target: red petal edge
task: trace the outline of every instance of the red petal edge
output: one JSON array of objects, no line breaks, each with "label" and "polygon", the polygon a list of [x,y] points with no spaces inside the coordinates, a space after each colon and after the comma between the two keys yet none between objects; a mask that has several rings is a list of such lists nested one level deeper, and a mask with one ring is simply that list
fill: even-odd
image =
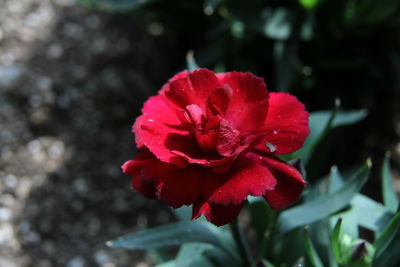
[{"label": "red petal edge", "polygon": [[304,181],[301,174],[292,166],[271,155],[267,155],[258,153],[263,157],[263,161],[275,178],[277,183],[274,189],[266,192],[264,195],[264,197],[269,204],[273,209],[282,209],[286,207],[298,199],[306,185],[306,181]]},{"label": "red petal edge", "polygon": [[262,196],[266,191],[271,190],[275,187],[276,182],[274,177],[263,162],[256,161],[250,154],[236,159],[226,174],[216,174],[210,173],[204,177],[204,197],[208,202],[221,205],[235,204],[239,204],[246,200],[249,195],[256,196]]},{"label": "red petal edge", "polygon": [[[305,140],[310,133],[309,126],[309,115],[302,103],[298,101],[296,97],[286,93],[270,93],[268,114],[262,130],[266,136],[258,146],[257,144],[257,148],[267,152],[274,152],[278,154],[288,154],[297,150],[303,146]],[[266,144],[267,142],[272,145],[275,151],[271,151]]]},{"label": "red petal edge", "polygon": [[141,176],[141,171],[143,167],[154,162],[155,159],[152,153],[148,152],[143,152],[133,159],[126,162],[122,165],[122,169],[123,173],[131,176],[131,184],[134,189],[145,196],[145,197],[153,199],[156,198],[156,194],[154,181],[145,177]]},{"label": "red petal edge", "polygon": [[221,226],[226,224],[230,222],[236,218],[240,212],[243,206],[244,202],[239,204],[219,205],[210,203],[201,199],[194,203],[192,213],[192,221],[198,218],[202,215],[204,215],[208,221],[216,225],[217,226]]}]

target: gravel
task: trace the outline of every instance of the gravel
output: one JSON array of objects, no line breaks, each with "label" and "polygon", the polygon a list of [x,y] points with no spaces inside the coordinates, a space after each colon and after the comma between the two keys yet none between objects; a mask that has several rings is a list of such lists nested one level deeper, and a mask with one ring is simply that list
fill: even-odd
[{"label": "gravel", "polygon": [[173,220],[167,207],[158,202],[145,199],[130,188],[129,178],[121,174],[120,165],[136,154],[131,127],[145,99],[156,92],[160,85],[177,70],[175,41],[172,37],[156,34],[122,15],[118,16],[97,13],[78,6],[71,0],[0,0],[0,267],[25,266],[65,266],[72,267],[95,266],[149,266],[152,262],[151,257],[142,252],[121,250],[105,247],[105,242],[126,233]]}]

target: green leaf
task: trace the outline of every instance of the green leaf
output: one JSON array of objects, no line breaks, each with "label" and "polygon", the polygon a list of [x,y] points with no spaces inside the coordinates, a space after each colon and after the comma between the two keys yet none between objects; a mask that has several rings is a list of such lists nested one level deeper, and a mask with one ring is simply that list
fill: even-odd
[{"label": "green leaf", "polygon": [[343,185],[339,190],[331,194],[322,195],[305,203],[282,212],[278,219],[277,226],[280,232],[281,233],[285,233],[291,230],[320,220],[342,209],[348,205],[353,197],[358,193],[366,181],[371,167],[371,162],[367,161],[364,165],[355,172]]},{"label": "green leaf", "polygon": [[330,172],[329,181],[328,192],[331,193],[335,192],[336,191],[343,185],[344,181],[344,180],[342,176],[337,167],[338,166],[332,166]]},{"label": "green leaf", "polygon": [[320,1],[321,0],[299,0],[300,4],[306,9],[310,10],[314,8],[316,6],[317,6]]},{"label": "green leaf", "polygon": [[358,194],[352,199],[351,204],[352,208],[351,211],[357,219],[358,224],[361,226],[378,233],[382,232],[388,224],[393,216],[393,213],[391,212],[384,206],[377,202],[361,194]]},{"label": "green leaf", "polygon": [[189,51],[186,56],[187,69],[190,71],[194,71],[193,70],[199,69],[199,67],[194,57],[194,53],[193,51]]},{"label": "green leaf", "polygon": [[185,244],[181,247],[175,260],[175,266],[184,267],[190,267],[194,266],[199,267],[205,266],[203,267],[211,267],[214,265],[208,261],[203,255],[206,251],[211,249],[215,249],[215,247],[209,244],[195,243],[188,243],[190,244]]},{"label": "green leaf", "polygon": [[311,264],[315,267],[322,267],[324,266],[322,262],[309,237],[307,229],[305,227],[304,232],[304,236],[305,248],[306,252]]},{"label": "green leaf", "polygon": [[175,261],[173,260],[169,261],[168,261],[155,265],[155,267],[176,267]]},{"label": "green leaf", "polygon": [[276,211],[272,210],[268,204],[266,203],[265,199],[261,199],[264,201],[259,201],[253,202],[248,205],[250,211],[253,219],[252,221],[252,225],[254,228],[257,234],[258,241],[262,241],[262,240],[265,236],[265,234],[266,230],[272,226],[276,217]]},{"label": "green leaf", "polygon": [[399,231],[392,241],[387,247],[381,254],[380,257],[376,257],[373,262],[373,267],[387,267],[400,266],[400,234]]},{"label": "green leaf", "polygon": [[332,237],[332,246],[336,261],[337,262],[340,264],[341,262],[342,264],[342,259],[340,247],[340,232],[341,228],[342,218],[339,218],[333,230]]},{"label": "green leaf", "polygon": [[186,243],[191,243],[196,242],[210,244],[219,248],[236,259],[239,259],[236,250],[235,252],[233,241],[226,236],[226,233],[214,226],[208,223],[191,222],[183,221],[184,222],[173,223],[123,236],[114,240],[107,242],[107,246],[119,248],[144,250],[164,247],[173,246],[177,246]]},{"label": "green leaf", "polygon": [[294,154],[302,158],[303,162],[307,163],[311,156],[315,148],[322,140],[331,129],[342,126],[349,125],[356,123],[360,121],[365,118],[367,114],[366,110],[360,110],[338,111],[340,104],[338,101],[334,104],[336,105],[335,110],[331,111],[319,111],[311,113],[309,119],[309,124],[311,132],[306,141],[302,149]]},{"label": "green leaf", "polygon": [[368,114],[366,110],[351,110],[347,111],[339,111],[335,117],[332,123],[331,129],[341,126],[349,125],[354,124],[360,121],[365,118]]},{"label": "green leaf", "polygon": [[136,10],[146,4],[157,1],[158,0],[74,0],[79,4],[88,7],[92,9],[104,11],[109,12],[127,12]]},{"label": "green leaf", "polygon": [[375,258],[380,258],[384,252],[391,242],[399,232],[400,224],[400,212],[398,212],[392,219],[382,234],[374,243],[376,250]]},{"label": "green leaf", "polygon": [[396,193],[394,189],[391,173],[389,159],[390,161],[390,154],[389,152],[385,154],[384,162],[383,160],[381,175],[382,175],[382,190],[383,200],[386,207],[391,211],[396,212],[398,205],[398,201],[399,201]]},{"label": "green leaf", "polygon": [[[192,210],[192,206],[182,206],[182,207],[175,209],[171,208],[173,212],[179,220],[184,221],[191,221]],[[203,217],[199,218],[200,219]]]}]

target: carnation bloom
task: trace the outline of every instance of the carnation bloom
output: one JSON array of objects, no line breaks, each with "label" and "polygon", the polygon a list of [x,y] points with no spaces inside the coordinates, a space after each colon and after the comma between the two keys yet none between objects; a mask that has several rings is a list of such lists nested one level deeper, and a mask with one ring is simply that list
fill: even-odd
[{"label": "carnation bloom", "polygon": [[228,223],[237,216],[248,196],[263,196],[273,209],[284,208],[298,198],[306,184],[301,175],[295,168],[279,159],[275,154],[288,154],[300,149],[309,133],[308,116],[303,104],[290,94],[284,93],[268,93],[264,80],[249,73],[232,72],[216,74],[206,69],[200,69],[190,72],[184,71],[176,75],[165,84],[156,96],[149,98],[145,103],[141,115],[134,124],[133,131],[136,137],[137,148],[145,150],[135,158],[126,162],[122,167],[123,172],[131,176],[133,188],[148,198],[157,198],[176,208],[185,205],[193,205],[192,219],[196,219],[202,215],[217,226]]}]

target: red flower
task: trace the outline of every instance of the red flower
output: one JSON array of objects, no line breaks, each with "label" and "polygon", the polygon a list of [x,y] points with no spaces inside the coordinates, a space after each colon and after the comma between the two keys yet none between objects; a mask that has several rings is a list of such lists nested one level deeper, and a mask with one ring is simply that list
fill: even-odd
[{"label": "red flower", "polygon": [[264,80],[249,73],[234,72],[215,74],[206,68],[190,72],[184,71],[174,76],[168,83],[163,86],[158,95],[150,98],[144,105],[141,116],[137,118],[133,128],[136,138],[137,147],[145,150],[135,158],[126,162],[122,167],[123,172],[132,176],[132,186],[146,197],[160,199],[175,208],[193,204],[193,220],[203,214],[211,222],[217,225],[227,224],[237,216],[248,196],[263,196],[273,209],[282,209],[297,199],[306,184],[301,175],[295,168],[277,158],[274,154],[287,154],[299,150],[309,133],[308,115],[303,105],[294,96],[284,93],[268,93]]}]

